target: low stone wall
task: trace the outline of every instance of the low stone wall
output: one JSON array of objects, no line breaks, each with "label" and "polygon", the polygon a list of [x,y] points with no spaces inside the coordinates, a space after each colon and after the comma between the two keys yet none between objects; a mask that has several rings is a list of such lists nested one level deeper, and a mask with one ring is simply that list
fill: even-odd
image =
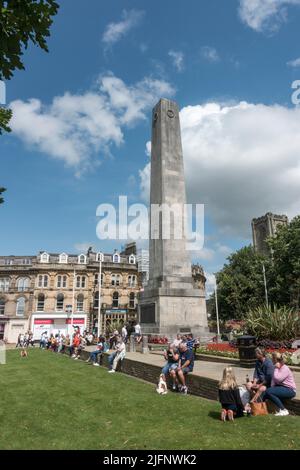
[{"label": "low stone wall", "polygon": [[[154,384],[157,384],[159,376],[161,372],[161,367],[154,365],[146,364],[142,362],[126,358],[122,362],[118,364],[118,371]],[[187,375],[187,384],[190,394],[205,398],[212,400],[218,400],[218,381],[213,379],[192,374]],[[291,400],[287,400],[286,405],[289,410],[296,415],[300,415],[300,400],[296,399]],[[101,359],[101,365],[108,368],[108,355],[106,352]],[[89,351],[81,351],[81,359],[84,360],[88,359],[89,355]]]}]

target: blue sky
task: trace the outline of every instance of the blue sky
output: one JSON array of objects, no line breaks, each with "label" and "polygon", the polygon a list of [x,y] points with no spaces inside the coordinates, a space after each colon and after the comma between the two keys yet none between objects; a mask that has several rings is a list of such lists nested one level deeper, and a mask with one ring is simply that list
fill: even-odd
[{"label": "blue sky", "polygon": [[182,2],[178,0],[122,1],[90,0],[84,4],[78,0],[61,0],[61,7],[52,27],[48,55],[31,46],[24,54],[25,72],[16,72],[14,77],[7,85],[7,99],[14,111],[13,134],[0,137],[1,172],[0,184],[8,188],[0,213],[2,254],[32,254],[42,249],[52,252],[79,252],[86,244],[108,251],[121,245],[118,241],[100,242],[96,236],[96,207],[103,202],[115,204],[119,194],[127,194],[130,202],[142,202],[148,186],[149,157],[146,153],[146,144],[150,139],[151,108],[162,95],[178,101],[181,113],[185,167],[189,201],[205,203],[206,239],[204,250],[193,255],[211,274],[219,269],[230,252],[249,242],[251,238],[251,219],[270,210],[294,216],[299,206],[298,182],[300,169],[298,152],[300,140],[299,111],[291,102],[291,83],[300,78],[299,40],[300,1],[296,0],[210,0]]}]

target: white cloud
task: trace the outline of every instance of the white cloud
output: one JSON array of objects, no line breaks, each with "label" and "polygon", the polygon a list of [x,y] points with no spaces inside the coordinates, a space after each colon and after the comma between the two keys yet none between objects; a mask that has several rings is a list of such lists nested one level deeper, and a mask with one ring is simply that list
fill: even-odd
[{"label": "white cloud", "polygon": [[110,74],[99,77],[98,89],[75,95],[66,92],[63,96],[55,97],[50,105],[43,105],[39,99],[32,99],[28,101],[14,100],[10,105],[13,111],[13,117],[11,123],[14,134],[38,151],[45,153],[54,158],[62,160],[66,165],[75,169],[78,175],[99,161],[99,154],[109,154],[113,145],[118,146],[123,143],[123,129],[127,126],[132,126],[142,119],[146,119],[146,114],[161,96],[171,96],[175,91],[168,82],[147,77],[131,86],[127,86],[122,80]]},{"label": "white cloud", "polygon": [[172,62],[174,66],[177,70],[178,72],[182,72],[184,69],[184,56],[183,52],[171,50],[168,53],[169,56],[172,60]]},{"label": "white cloud", "polygon": [[201,54],[204,59],[212,63],[217,62],[221,59],[220,58],[217,51],[214,47],[207,46],[203,46],[201,49]]},{"label": "white cloud", "polygon": [[[205,203],[205,212],[214,222],[218,231],[232,235],[251,239],[251,219],[271,211],[277,213],[285,213],[291,217],[299,213],[300,201],[299,183],[300,177],[300,108],[287,108],[277,105],[270,106],[241,102],[235,105],[226,106],[215,103],[184,107],[180,113],[188,202]],[[150,163],[140,173],[141,194],[145,197],[149,195]]]},{"label": "white cloud", "polygon": [[298,58],[287,62],[287,64],[288,66],[296,68],[296,67],[300,67],[300,57]]},{"label": "white cloud", "polygon": [[286,21],[287,17],[287,6],[300,5],[300,0],[239,0],[239,13],[241,20],[251,28],[259,32],[269,31],[272,32],[278,30],[282,23]]},{"label": "white cloud", "polygon": [[111,46],[117,42],[123,37],[132,29],[139,24],[142,19],[144,15],[144,12],[133,9],[129,11],[123,10],[122,15],[122,20],[118,22],[112,22],[108,24],[103,34],[102,39],[103,43],[107,46]]}]

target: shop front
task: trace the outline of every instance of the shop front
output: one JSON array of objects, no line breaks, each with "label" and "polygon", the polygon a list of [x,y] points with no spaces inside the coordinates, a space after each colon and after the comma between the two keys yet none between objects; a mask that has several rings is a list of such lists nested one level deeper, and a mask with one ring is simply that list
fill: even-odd
[{"label": "shop front", "polygon": [[39,340],[43,332],[45,332],[49,335],[63,334],[65,335],[73,333],[74,327],[78,327],[81,333],[86,329],[87,321],[87,314],[76,314],[72,319],[70,316],[62,314],[33,314],[31,322],[31,331],[33,332],[33,336],[34,340]]}]

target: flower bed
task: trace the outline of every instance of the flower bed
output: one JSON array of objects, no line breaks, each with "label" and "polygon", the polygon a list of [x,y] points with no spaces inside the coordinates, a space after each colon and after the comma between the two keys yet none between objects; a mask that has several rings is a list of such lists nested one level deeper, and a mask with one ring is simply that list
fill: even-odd
[{"label": "flower bed", "polygon": [[157,335],[153,335],[148,337],[148,345],[149,343],[151,344],[162,345],[166,345],[168,342],[169,341],[167,337],[165,337]]},{"label": "flower bed", "polygon": [[[239,358],[238,348],[234,347],[229,343],[210,343],[203,347],[198,348],[197,351],[198,354],[210,355],[215,356],[233,358]],[[266,351],[269,356],[274,352],[280,352],[284,357],[287,365],[293,365],[291,357],[295,349],[288,349],[283,347],[281,348],[267,348]]]},{"label": "flower bed", "polygon": [[201,347],[196,350],[197,354],[202,354],[207,355],[220,357],[235,358],[239,358],[239,355],[237,350],[220,350],[210,349],[206,347]]}]

